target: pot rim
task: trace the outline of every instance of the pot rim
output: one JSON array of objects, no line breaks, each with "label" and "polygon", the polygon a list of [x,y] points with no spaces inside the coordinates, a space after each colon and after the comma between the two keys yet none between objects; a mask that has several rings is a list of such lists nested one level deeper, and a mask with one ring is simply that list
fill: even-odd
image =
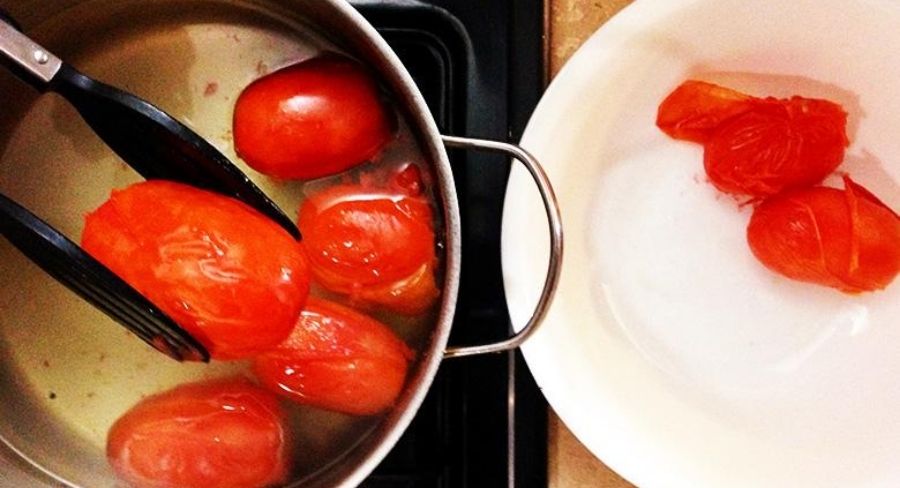
[{"label": "pot rim", "polygon": [[[362,483],[394,446],[415,416],[431,386],[443,359],[507,351],[517,348],[535,332],[548,311],[554,296],[561,273],[563,253],[563,233],[559,205],[549,178],[536,158],[519,146],[507,143],[459,137],[442,136],[414,80],[391,48],[371,24],[345,0],[327,0],[356,31],[342,33],[358,47],[367,48],[361,61],[378,66],[380,75],[388,82],[399,104],[397,108],[403,109],[423,151],[431,160],[444,217],[445,247],[444,283],[440,309],[428,347],[423,352],[424,360],[408,380],[404,394],[394,407],[370,435],[360,441],[359,445],[334,462],[346,459],[358,448],[366,449],[353,469],[339,476],[326,477],[323,483],[341,486],[355,486]],[[507,339],[492,344],[455,347],[447,347],[458,297],[461,255],[461,226],[457,195],[446,147],[501,153],[523,164],[535,183],[545,209],[550,239],[547,273],[533,313],[525,325]]]},{"label": "pot rim", "polygon": [[[422,95],[413,79],[394,51],[368,21],[346,0],[326,0],[333,10],[357,31],[341,33],[355,43],[354,48],[365,46],[371,50],[367,53],[354,52],[355,56],[366,54],[361,60],[367,64],[375,64],[383,80],[389,84],[392,94],[407,118],[422,150],[431,161],[431,168],[435,176],[444,225],[444,254],[443,283],[439,311],[427,348],[421,352],[422,360],[407,382],[403,396],[376,428],[357,446],[334,461],[339,462],[353,456],[353,451],[362,445],[373,446],[364,454],[354,468],[329,481],[338,486],[356,486],[362,483],[397,443],[417,413],[433,382],[444,356],[454,318],[459,288],[461,264],[461,226],[458,200],[448,156],[439,131]],[[330,470],[327,465],[316,474]]]},{"label": "pot rim", "polygon": [[[442,136],[419,88],[395,52],[369,22],[346,0],[302,2],[304,23],[328,39],[334,41],[375,71],[391,93],[397,110],[404,116],[434,177],[435,194],[442,218],[444,251],[440,304],[426,345],[422,349],[398,401],[371,430],[328,464],[302,479],[290,481],[287,486],[356,486],[362,483],[394,447],[416,415],[431,387],[443,359],[510,350],[516,348],[536,330],[551,302],[560,273],[562,256],[562,233],[557,202],[548,178],[534,158],[518,146],[498,142]],[[551,253],[543,292],[528,324],[509,339],[492,344],[460,347],[447,347],[459,294],[461,265],[461,220],[455,184],[446,148],[446,146],[500,152],[523,163],[534,178],[545,205],[551,238]],[[291,13],[292,5],[263,0],[243,0],[263,11]],[[11,458],[21,458],[57,482],[70,483],[18,453]],[[3,455],[4,446],[16,451],[14,446],[0,444],[0,467],[10,456]]]}]

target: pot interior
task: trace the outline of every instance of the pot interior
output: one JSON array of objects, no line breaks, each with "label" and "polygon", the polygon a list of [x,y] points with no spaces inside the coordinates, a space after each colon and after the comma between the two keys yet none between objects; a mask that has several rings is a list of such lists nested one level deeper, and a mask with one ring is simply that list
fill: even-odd
[{"label": "pot interior", "polygon": [[[141,398],[185,382],[245,373],[246,363],[179,364],[154,351],[31,264],[4,240],[0,242],[0,436],[10,449],[4,462],[20,468],[2,468],[8,472],[24,470],[12,451],[32,465],[31,475],[48,483],[51,478],[74,486],[105,487],[118,483],[105,461],[105,434],[114,421]],[[27,9],[9,6],[15,16],[21,9],[28,34],[67,62],[98,79],[133,92],[161,107],[203,135],[239,166],[290,215],[295,215],[306,193],[336,182],[359,177],[354,172],[305,184],[275,181],[251,170],[234,154],[231,136],[232,107],[242,88],[261,75],[324,51],[341,51],[330,34],[323,35],[304,15],[300,1],[297,9],[287,10],[284,2],[190,1],[115,1],[39,3],[45,19],[31,17]],[[4,99],[0,125],[0,190],[79,242],[85,214],[105,202],[111,190],[140,180],[139,176],[110,152],[63,99],[53,94],[40,95],[5,72],[0,72],[0,90]],[[284,402],[290,413],[297,455],[292,480],[342,479],[326,472],[339,464],[356,464],[365,459],[397,421],[397,412],[380,417],[353,417]],[[434,334],[437,314],[410,319],[384,313],[375,316],[392,327],[419,355],[397,409],[415,407],[416,389],[429,385],[434,365],[431,361],[442,345],[443,334]],[[377,162],[389,166],[419,161],[427,182],[435,182],[433,155],[426,155],[408,117],[401,117],[399,133]]]}]

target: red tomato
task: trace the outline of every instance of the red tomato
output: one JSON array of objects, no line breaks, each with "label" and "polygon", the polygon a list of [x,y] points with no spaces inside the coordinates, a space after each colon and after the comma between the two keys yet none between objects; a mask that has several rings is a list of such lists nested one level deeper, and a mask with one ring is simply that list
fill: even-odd
[{"label": "red tomato", "polygon": [[405,278],[388,284],[360,287],[351,292],[350,297],[351,301],[358,303],[362,306],[369,304],[376,304],[385,309],[407,316],[415,316],[427,312],[434,304],[440,293],[435,284],[434,271],[434,263],[423,264],[423,265],[412,274]]},{"label": "red tomato", "polygon": [[794,97],[788,100],[767,99],[754,101],[750,109],[726,121],[705,144],[704,164],[707,175],[715,186],[723,192],[764,197],[775,194],[785,189],[812,185],[819,182],[842,162],[848,141],[845,131],[847,115],[839,105],[823,100]]},{"label": "red tomato", "polygon": [[384,324],[343,306],[311,297],[292,334],[278,347],[255,358],[253,365],[254,371],[264,385],[300,403],[355,415],[374,415],[391,407],[402,389],[413,352]]},{"label": "red tomato", "polygon": [[424,185],[422,173],[418,166],[414,164],[406,164],[395,172],[390,178],[389,185],[396,189],[401,193],[408,196],[421,196],[424,192]]},{"label": "red tomato", "polygon": [[306,300],[309,286],[308,266],[299,243],[276,224],[241,202],[202,190],[167,181],[148,181],[114,192],[107,202],[87,216],[82,241],[84,249],[137,289],[207,347],[215,359],[232,359],[250,356],[277,344],[290,332]]},{"label": "red tomato", "polygon": [[[424,312],[433,305],[438,295],[433,272],[436,264],[435,241],[431,209],[426,199],[420,195],[415,196],[363,185],[338,185],[313,195],[305,201],[300,210],[299,226],[304,236],[304,244],[315,280],[329,290],[346,295],[361,304],[375,304],[391,310],[412,315]],[[397,181],[396,185],[408,185],[407,175]]]},{"label": "red tomato", "polygon": [[284,481],[289,461],[288,444],[284,417],[275,395],[252,384],[246,379],[238,378],[183,385],[169,391],[146,398],[117,420],[108,433],[107,456],[116,474],[137,488],[260,488]]},{"label": "red tomato", "polygon": [[752,252],[769,269],[793,279],[832,287],[848,293],[856,293],[882,289],[889,285],[900,270],[900,217],[866,190],[845,176],[845,190],[817,187],[789,192],[769,198],[756,208],[748,226],[747,237]]},{"label": "red tomato", "polygon": [[375,155],[392,137],[395,121],[384,105],[378,86],[359,64],[346,58],[331,55],[307,60],[272,73],[251,83],[241,94],[236,103],[233,120],[233,133],[237,153],[253,168],[267,175],[288,179],[311,179],[338,173],[360,164]]},{"label": "red tomato", "polygon": [[750,103],[754,98],[740,92],[710,83],[689,79],[669,94],[659,107],[657,117],[657,126],[664,132],[673,138],[701,143],[708,141],[723,122],[749,109]]}]

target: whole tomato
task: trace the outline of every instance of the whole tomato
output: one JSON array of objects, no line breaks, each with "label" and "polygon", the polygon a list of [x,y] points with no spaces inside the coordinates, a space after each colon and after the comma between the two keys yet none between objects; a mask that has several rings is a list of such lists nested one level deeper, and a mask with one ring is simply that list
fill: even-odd
[{"label": "whole tomato", "polygon": [[276,224],[239,201],[177,183],[156,180],[141,183],[114,192],[108,201],[87,216],[82,239],[84,249],[138,290],[203,344],[215,359],[232,359],[248,357],[277,344],[290,332],[305,302],[309,288],[308,265],[299,243]]},{"label": "whole tomato", "polygon": [[308,197],[301,206],[299,222],[313,277],[317,283],[332,291],[346,295],[361,305],[374,305],[408,315],[423,313],[433,305],[438,295],[434,274],[436,263],[434,226],[431,208],[426,198],[420,194],[421,186],[405,171],[399,173],[393,185],[344,184],[333,186]]},{"label": "whole tomato", "polygon": [[185,385],[144,399],[118,419],[108,433],[106,450],[109,462],[120,477],[137,488],[260,488],[284,481],[289,463],[289,454],[285,420],[275,395],[240,377]]},{"label": "whole tomato", "polygon": [[843,160],[845,148],[848,144],[846,133],[847,115],[839,105],[825,100],[793,97],[786,100],[767,99],[755,101],[751,108],[725,122],[706,143],[704,149],[704,167],[711,182],[722,192],[763,197],[776,194],[786,189],[814,185],[838,167]]},{"label": "whole tomato", "polygon": [[841,106],[832,101],[795,96],[788,99],[758,98],[721,86],[696,80],[688,80],[678,87],[663,100],[658,109],[657,126],[670,137],[704,144],[704,167],[709,180],[721,191],[732,194],[765,197],[787,189],[808,186],[818,183],[842,162],[848,141],[846,134],[847,114]]},{"label": "whole tomato", "polygon": [[254,359],[253,370],[263,385],[299,403],[356,415],[371,415],[379,413],[392,406],[402,389],[413,352],[386,325],[346,307],[321,299],[311,298],[290,336],[278,346]]},{"label": "whole tomato", "polygon": [[747,231],[748,243],[754,255],[768,268],[791,279],[825,285],[849,293],[856,293],[882,289],[889,285],[900,270],[900,218],[866,189],[845,177],[845,189],[816,187],[788,192],[767,199],[754,210]]},{"label": "whole tomato", "polygon": [[311,179],[338,173],[360,164],[375,155],[391,138],[396,124],[393,113],[387,109],[378,86],[368,73],[355,61],[335,55],[326,55],[301,62],[276,71],[255,81],[245,88],[236,102],[233,119],[233,133],[237,153],[251,167],[267,175],[285,179]]}]

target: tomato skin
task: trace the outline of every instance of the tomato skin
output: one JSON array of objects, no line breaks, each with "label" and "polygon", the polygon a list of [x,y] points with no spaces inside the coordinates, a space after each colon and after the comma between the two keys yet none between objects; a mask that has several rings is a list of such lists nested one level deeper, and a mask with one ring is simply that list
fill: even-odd
[{"label": "tomato skin", "polygon": [[304,202],[300,209],[299,226],[305,238],[304,243],[314,280],[331,291],[347,295],[359,305],[373,304],[396,312],[415,315],[430,309],[439,294],[433,272],[436,266],[435,239],[431,209],[426,199],[419,195],[414,196],[364,185],[347,184],[334,186],[313,195]]},{"label": "tomato skin", "polygon": [[233,118],[233,134],[237,153],[250,166],[260,172],[277,178],[306,180],[339,173],[362,163],[376,154],[392,137],[396,123],[391,112],[384,106],[378,86],[359,64],[349,59],[335,55],[328,55],[307,60],[268,74],[247,86],[236,101]]},{"label": "tomato skin", "polygon": [[276,348],[255,358],[253,364],[254,372],[263,385],[299,403],[355,415],[375,415],[392,406],[402,389],[413,352],[384,324],[344,306],[317,298],[310,298],[294,330],[289,337]]},{"label": "tomato skin", "polygon": [[721,191],[733,194],[743,194],[760,197],[776,194],[786,189],[808,186],[818,183],[842,163],[848,140],[846,134],[847,115],[839,105],[823,100],[794,97],[787,100],[766,99],[753,101],[749,109],[723,123],[704,146],[704,167],[711,182]]},{"label": "tomato skin", "polygon": [[366,309],[371,304],[376,304],[382,308],[407,316],[415,316],[423,314],[430,310],[440,295],[435,282],[434,263],[423,264],[423,265],[410,275],[400,280],[385,285],[360,287],[349,293],[350,300],[353,304]]},{"label": "tomato skin", "polygon": [[106,450],[108,459],[115,472],[123,479],[138,488],[260,488],[284,481],[290,456],[284,415],[274,394],[254,385],[244,378],[229,378],[220,380],[187,384],[144,399],[118,419],[108,433]]},{"label": "tomato skin", "polygon": [[788,99],[759,98],[707,82],[688,80],[668,95],[659,106],[656,125],[670,137],[704,144],[704,167],[711,182],[721,191],[733,194],[765,197],[787,189],[813,185],[819,182],[842,162],[845,148],[849,143],[846,134],[847,114],[841,106],[830,101],[796,96]]},{"label": "tomato skin", "polygon": [[424,195],[425,186],[422,173],[418,166],[414,164],[407,163],[396,170],[390,177],[389,185],[394,188],[400,193],[412,197]]},{"label": "tomato skin", "polygon": [[754,255],[769,269],[792,279],[831,287],[850,294],[882,289],[889,285],[900,270],[900,218],[867,190],[845,177],[845,190],[817,187],[792,191],[769,198],[756,208],[751,218],[747,232],[748,243]]},{"label": "tomato skin", "polygon": [[701,143],[707,142],[722,123],[748,110],[754,97],[714,84],[696,80],[687,80],[669,94],[659,106],[656,121],[658,127],[672,138]]},{"label": "tomato skin", "polygon": [[207,347],[214,359],[236,359],[250,356],[277,344],[289,333],[305,302],[309,289],[309,270],[300,244],[276,224],[239,201],[177,183],[157,180],[140,183],[114,192],[108,201],[87,216],[81,243],[84,249],[137,289]]}]

